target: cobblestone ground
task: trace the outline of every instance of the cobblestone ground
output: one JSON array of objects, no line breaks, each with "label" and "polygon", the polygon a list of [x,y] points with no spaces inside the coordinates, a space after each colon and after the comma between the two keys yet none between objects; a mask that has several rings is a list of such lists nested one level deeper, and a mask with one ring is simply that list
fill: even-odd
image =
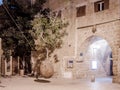
[{"label": "cobblestone ground", "polygon": [[108,78],[100,78],[95,80],[95,82],[91,82],[90,80],[80,79],[57,79],[59,78],[44,79],[40,78],[39,80],[35,81],[35,78],[26,77],[14,76],[16,77],[2,78],[1,79],[2,83],[0,83],[0,90],[120,90],[120,84],[116,84],[112,83],[110,79]]}]

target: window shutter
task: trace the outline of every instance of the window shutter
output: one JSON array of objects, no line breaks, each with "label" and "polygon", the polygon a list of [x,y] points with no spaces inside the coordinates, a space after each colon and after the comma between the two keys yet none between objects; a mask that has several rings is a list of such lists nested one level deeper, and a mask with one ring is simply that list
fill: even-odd
[{"label": "window shutter", "polygon": [[99,6],[100,4],[100,2],[104,2],[102,5],[102,10],[110,9],[109,8],[109,0],[99,0],[101,1],[94,2],[94,10],[95,12],[102,11],[100,10],[101,6]]},{"label": "window shutter", "polygon": [[80,15],[80,7],[75,8],[77,9],[77,17],[81,16]]},{"label": "window shutter", "polygon": [[98,2],[95,2],[94,5],[94,11],[97,12],[98,12]]},{"label": "window shutter", "polygon": [[105,9],[109,9],[109,0],[104,0],[105,4],[105,8],[104,6]]},{"label": "window shutter", "polygon": [[77,9],[77,17],[84,16],[86,15],[86,6],[83,6],[75,8]]}]

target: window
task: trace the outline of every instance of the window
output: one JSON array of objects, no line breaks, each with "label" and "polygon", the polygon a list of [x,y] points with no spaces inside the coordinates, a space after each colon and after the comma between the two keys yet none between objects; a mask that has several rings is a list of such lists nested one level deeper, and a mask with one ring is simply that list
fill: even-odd
[{"label": "window", "polygon": [[94,3],[94,7],[96,13],[97,12],[105,10],[109,8],[109,0],[100,0],[102,1],[98,1]]},{"label": "window", "polygon": [[76,16],[78,17],[85,16],[86,12],[86,6],[81,6],[76,8],[77,10]]},{"label": "window", "polygon": [[104,2],[99,2],[98,5],[98,11],[100,11],[104,10]]}]

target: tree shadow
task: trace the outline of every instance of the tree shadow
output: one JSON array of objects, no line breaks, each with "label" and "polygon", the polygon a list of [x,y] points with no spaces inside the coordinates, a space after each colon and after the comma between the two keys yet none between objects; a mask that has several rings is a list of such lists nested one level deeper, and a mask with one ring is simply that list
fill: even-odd
[{"label": "tree shadow", "polygon": [[48,80],[40,79],[36,79],[33,81],[43,83],[50,83],[50,81]]},{"label": "tree shadow", "polygon": [[7,86],[0,85],[0,88],[5,88]]}]

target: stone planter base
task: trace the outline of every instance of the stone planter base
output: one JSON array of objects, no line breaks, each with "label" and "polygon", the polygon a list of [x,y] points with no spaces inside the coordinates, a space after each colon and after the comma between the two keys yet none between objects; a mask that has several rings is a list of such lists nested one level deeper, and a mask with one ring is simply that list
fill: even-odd
[{"label": "stone planter base", "polygon": [[24,70],[22,68],[20,71],[20,76],[24,76]]}]

